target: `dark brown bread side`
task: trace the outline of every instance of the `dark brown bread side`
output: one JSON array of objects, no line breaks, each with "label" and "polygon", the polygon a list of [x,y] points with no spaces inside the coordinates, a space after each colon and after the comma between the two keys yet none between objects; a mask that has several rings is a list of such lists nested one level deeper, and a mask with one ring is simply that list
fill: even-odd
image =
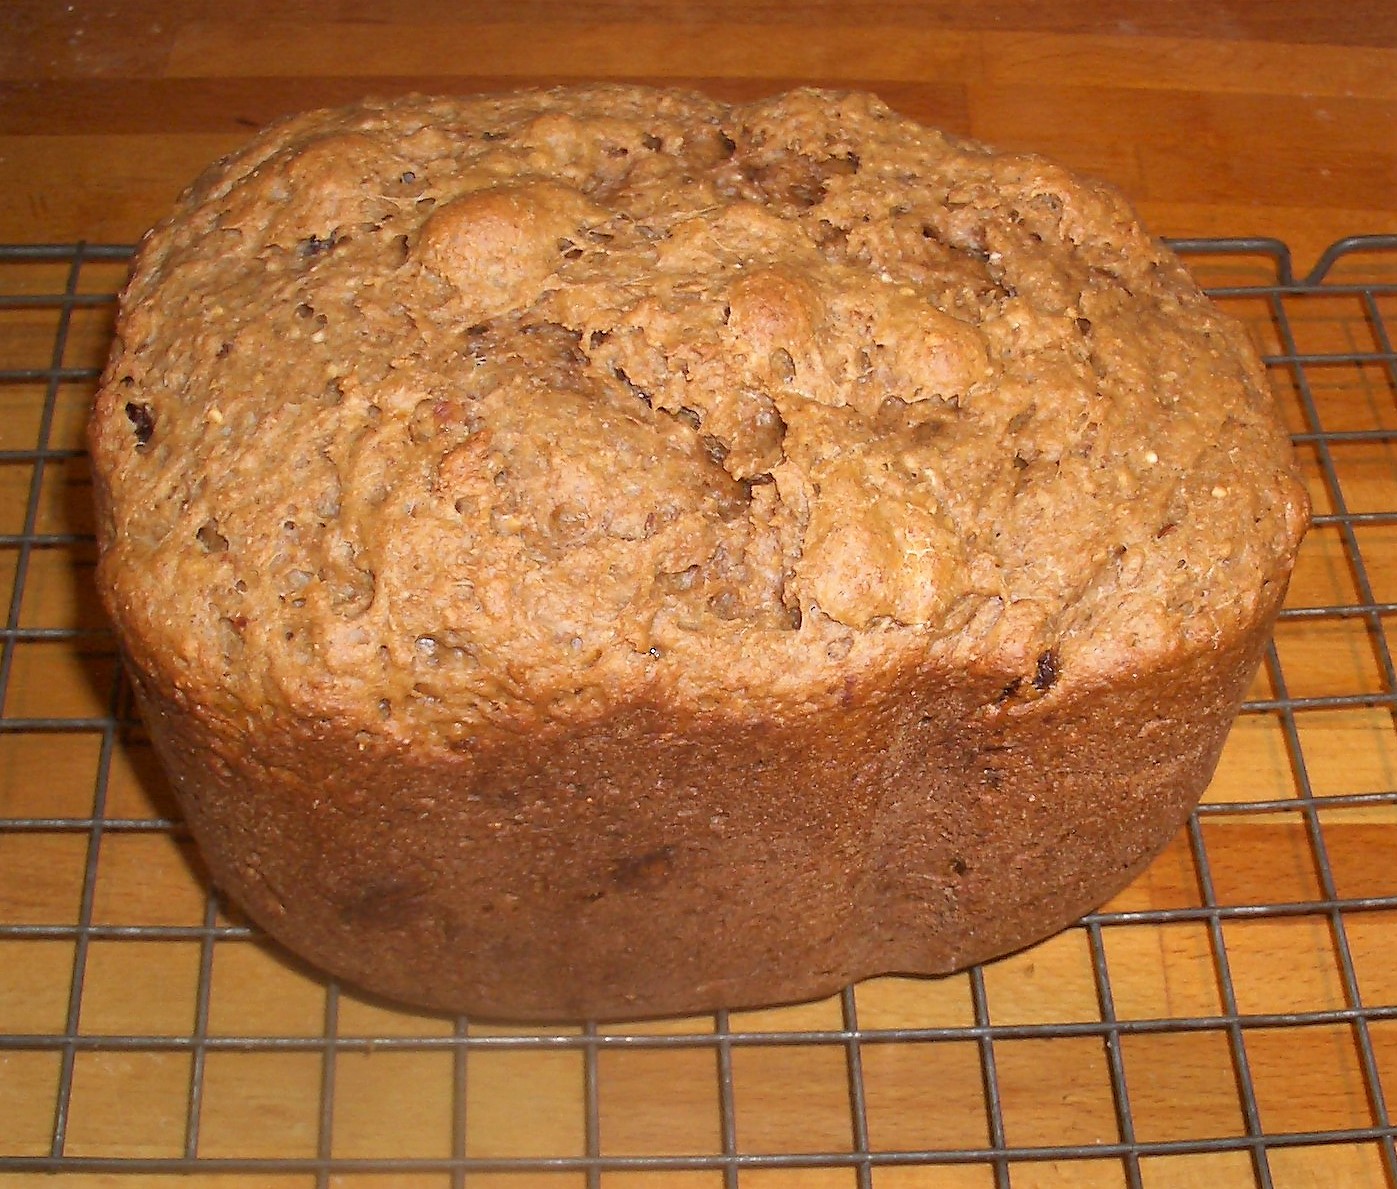
[{"label": "dark brown bread side", "polygon": [[273,935],[316,964],[382,994],[425,1005],[507,1018],[619,1018],[781,1002],[823,995],[862,977],[885,972],[945,973],[1028,945],[1064,927],[1130,882],[1179,828],[1213,771],[1238,701],[1268,635],[1261,626],[1219,652],[1077,699],[1043,698],[1022,715],[985,715],[999,690],[934,672],[903,674],[798,721],[677,721],[670,709],[638,706],[604,724],[531,742],[499,741],[478,760],[369,748],[305,727],[272,735],[255,745],[210,728],[148,684],[140,702],[215,881]]},{"label": "dark brown bread side", "polygon": [[791,1000],[882,971],[944,972],[1032,943],[1105,900],[1158,852],[1204,789],[1282,598],[1309,509],[1254,351],[1113,193],[1036,158],[995,153],[904,121],[871,97],[806,91],[736,108],[673,92],[601,87],[467,100],[407,99],[297,117],[210,170],[141,248],[91,425],[101,553],[98,577],[147,721],[216,882],[288,948],[372,990],[435,1007],[513,1017],[619,1017]]}]

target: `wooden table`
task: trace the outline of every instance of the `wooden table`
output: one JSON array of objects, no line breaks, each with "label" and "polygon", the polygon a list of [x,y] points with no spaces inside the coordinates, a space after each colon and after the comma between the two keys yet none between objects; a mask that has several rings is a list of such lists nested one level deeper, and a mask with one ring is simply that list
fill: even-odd
[{"label": "wooden table", "polygon": [[[1397,742],[1387,635],[1397,588],[1397,402],[1390,350],[1397,298],[1373,288],[1300,299],[1242,293],[1228,300],[1273,356],[1331,356],[1271,371],[1323,519],[1307,542],[1289,606],[1330,610],[1287,617],[1199,816],[1148,873],[1087,925],[983,970],[938,981],[877,979],[821,1004],[615,1028],[509,1029],[404,1012],[328,987],[212,904],[147,745],[123,713],[111,642],[90,591],[91,523],[81,427],[123,262],[67,252],[0,260],[0,586],[8,610],[0,700],[0,1189],[29,1184],[47,1167],[75,1186],[121,1183],[311,1186],[389,1185],[471,1186],[750,1187],[1391,1185],[1397,1174],[1389,1127],[1397,1107]],[[202,166],[276,115],[371,92],[468,91],[600,77],[700,87],[722,97],[755,96],[799,83],[872,88],[908,114],[1008,147],[1037,149],[1120,184],[1161,235],[1278,236],[1303,272],[1336,237],[1397,230],[1397,9],[1387,0],[1313,6],[1245,0],[1122,3],[666,2],[411,2],[8,3],[0,14],[0,244],[131,243]],[[1264,257],[1196,262],[1213,284],[1268,285],[1276,275]],[[1367,254],[1339,265],[1337,279],[1395,280],[1392,262]]]}]

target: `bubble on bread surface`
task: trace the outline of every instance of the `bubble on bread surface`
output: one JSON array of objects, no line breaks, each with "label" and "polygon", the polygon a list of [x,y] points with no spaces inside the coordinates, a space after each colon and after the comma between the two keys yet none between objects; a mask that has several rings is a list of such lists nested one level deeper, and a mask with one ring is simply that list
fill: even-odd
[{"label": "bubble on bread surface", "polygon": [[[298,254],[309,264],[335,247],[339,229],[371,224],[394,209],[393,195],[410,166],[389,141],[365,131],[337,131],[311,136],[256,163],[246,185],[220,185],[214,192],[218,231],[243,233],[250,242],[239,246],[275,245]],[[221,238],[225,251],[229,243],[226,234]]]},{"label": "bubble on bread surface", "polygon": [[885,498],[865,481],[859,471],[847,468],[821,475],[823,499],[815,505],[805,535],[798,591],[827,616],[848,626],[863,629],[882,619],[905,625],[937,622],[963,593],[964,548],[952,524],[933,507]]},{"label": "bubble on bread surface", "polygon": [[565,236],[590,222],[601,222],[606,214],[574,188],[545,181],[526,184],[497,186],[468,193],[434,209],[420,230],[415,252],[425,266],[453,286],[464,317],[483,320],[533,303],[563,258]]}]

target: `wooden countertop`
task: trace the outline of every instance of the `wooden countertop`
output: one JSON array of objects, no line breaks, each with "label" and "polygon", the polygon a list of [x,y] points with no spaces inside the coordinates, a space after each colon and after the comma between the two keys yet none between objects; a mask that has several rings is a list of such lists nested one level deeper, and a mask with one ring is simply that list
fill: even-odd
[{"label": "wooden countertop", "polygon": [[1273,235],[1289,241],[1303,260],[1338,236],[1397,227],[1397,10],[1385,0],[1326,5],[1240,0],[1175,0],[1171,3],[930,2],[712,3],[531,0],[509,5],[444,0],[326,3],[237,0],[222,4],[135,0],[120,5],[11,0],[0,19],[0,131],[0,241],[133,239],[160,214],[203,165],[276,115],[374,93],[484,90],[590,77],[701,87],[721,97],[755,96],[799,83],[872,88],[908,115],[1009,148],[1038,150],[1123,186],[1157,233],[1172,235]]},{"label": "wooden countertop", "polygon": [[[449,1185],[452,1154],[476,1160],[468,1185],[839,1187],[1323,1185],[1389,1187],[1397,1177],[1390,1124],[1397,1102],[1397,761],[1386,638],[1397,593],[1397,527],[1384,518],[1324,520],[1307,542],[1289,606],[1347,609],[1281,623],[1278,667],[1257,677],[1258,710],[1239,721],[1201,817],[1101,919],[969,977],[866,982],[843,1001],[591,1032],[468,1026],[339,994],[208,908],[197,860],[170,825],[176,811],[140,735],[101,727],[116,665],[90,591],[91,527],[80,431],[91,380],[0,379],[0,530],[0,592],[12,593],[0,698],[0,1189],[30,1184],[43,1167],[84,1188],[126,1171],[143,1183],[300,1186],[334,1185]],[[807,3],[407,0],[67,3],[11,0],[0,13],[0,243],[133,242],[203,165],[279,114],[374,93],[483,90],[592,78],[661,82],[746,98],[802,83],[874,89],[907,114],[1008,148],[1035,149],[1121,185],[1160,235],[1271,235],[1290,243],[1301,272],[1337,237],[1397,230],[1397,7],[1387,0],[1346,3],[873,0]],[[1360,435],[1300,446],[1320,514],[1397,512],[1397,449],[1397,385],[1389,341],[1397,298],[1347,296],[1284,305],[1300,352],[1368,355],[1368,361],[1273,374],[1295,432]],[[0,260],[0,372],[49,367],[57,307],[4,306],[5,295],[62,291],[63,266]],[[96,367],[105,352],[109,306],[75,311],[64,367]],[[1288,350],[1266,300],[1232,301],[1272,355]],[[82,292],[112,292],[122,266],[86,264]],[[397,1157],[420,1163],[374,1180]]]}]

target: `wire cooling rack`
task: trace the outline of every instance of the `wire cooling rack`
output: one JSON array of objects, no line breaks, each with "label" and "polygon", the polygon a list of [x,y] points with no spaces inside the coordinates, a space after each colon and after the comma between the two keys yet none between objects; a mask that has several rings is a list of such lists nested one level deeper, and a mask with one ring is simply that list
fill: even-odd
[{"label": "wire cooling rack", "polygon": [[209,893],[130,703],[90,582],[94,548],[82,425],[106,348],[128,248],[84,245],[0,248],[0,591],[7,595],[0,670],[0,1185],[27,1184],[50,1172],[92,1185],[99,1174],[232,1186],[850,1186],[1397,1186],[1397,741],[1392,631],[1397,613],[1397,358],[1388,326],[1397,302],[1397,236],[1336,243],[1308,276],[1296,277],[1285,245],[1265,239],[1177,243],[1212,293],[1257,335],[1313,494],[1317,511],[1276,636],[1205,801],[1170,848],[1131,888],[1077,926],[1029,951],[945,980],[873,979],[820,1004],[611,1027],[515,1028],[403,1011],[362,998],[295,964]]}]

